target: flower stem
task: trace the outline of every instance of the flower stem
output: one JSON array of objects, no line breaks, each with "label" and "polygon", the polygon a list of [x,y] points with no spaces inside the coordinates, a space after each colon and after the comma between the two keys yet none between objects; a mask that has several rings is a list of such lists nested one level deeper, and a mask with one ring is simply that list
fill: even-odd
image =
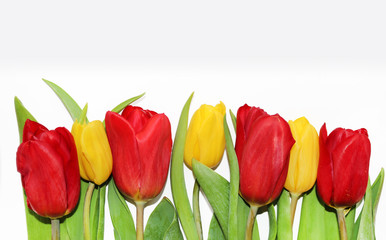
[{"label": "flower stem", "polygon": [[60,223],[59,219],[51,219],[51,228],[52,232],[51,237],[52,240],[59,240],[60,238]]},{"label": "flower stem", "polygon": [[202,240],[203,239],[202,234],[202,229],[200,213],[199,202],[199,195],[200,187],[197,180],[195,180],[195,182],[193,190],[193,214],[198,235],[200,240]]},{"label": "flower stem", "polygon": [[90,209],[91,199],[95,185],[93,182],[89,182],[89,183],[86,194],[84,203],[83,222],[84,232],[84,236],[85,240],[89,240],[91,239],[90,226]]},{"label": "flower stem", "polygon": [[340,237],[341,240],[346,240],[348,239],[347,234],[347,232],[345,220],[344,208],[338,208],[336,209],[337,213],[338,221],[339,225]]},{"label": "flower stem", "polygon": [[298,200],[300,196],[301,195],[297,194],[290,193],[291,202],[290,205],[291,222],[291,228],[293,225],[294,220],[297,204]]},{"label": "flower stem", "polygon": [[143,233],[144,221],[143,217],[144,215],[144,209],[146,202],[138,201],[135,202],[136,208],[136,239],[139,240],[143,240],[144,238],[144,231]]},{"label": "flower stem", "polygon": [[250,240],[252,239],[253,229],[254,224],[257,212],[259,207],[255,205],[250,205],[250,211],[248,217],[247,223],[245,236],[245,240]]}]

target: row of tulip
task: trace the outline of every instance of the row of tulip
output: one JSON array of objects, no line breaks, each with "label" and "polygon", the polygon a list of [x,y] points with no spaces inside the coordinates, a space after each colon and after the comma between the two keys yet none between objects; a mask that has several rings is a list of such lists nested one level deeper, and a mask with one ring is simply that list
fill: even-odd
[{"label": "row of tulip", "polygon": [[[116,239],[183,239],[180,224],[187,239],[203,239],[199,207],[200,189],[208,200],[214,213],[211,223],[208,239],[260,239],[255,218],[259,209],[268,212],[270,221],[269,239],[292,239],[292,226],[298,199],[304,195],[302,207],[298,239],[363,239],[375,238],[374,230],[375,214],[383,183],[383,169],[372,185],[369,181],[370,143],[366,129],[353,130],[338,128],[328,134],[325,123],[318,133],[305,117],[287,122],[278,114],[270,115],[262,109],[245,105],[238,109],[237,117],[230,113],[236,133],[236,143],[233,144],[225,116],[226,108],[222,102],[215,106],[203,105],[194,113],[188,127],[188,115],[192,94],[183,108],[174,141],[172,141],[171,125],[166,115],[129,105],[143,95],[129,99],[106,113],[105,121],[87,121],[87,105],[82,109],[65,91],[55,84],[45,80],[62,101],[74,120],[71,133],[66,128],[60,127],[50,131],[37,122],[16,97],[15,104],[21,138],[21,143],[17,151],[17,168],[20,173],[28,207],[26,214],[29,239],[45,239],[50,232],[52,239],[103,239],[105,195],[108,188],[107,198]],[[145,206],[157,199],[165,184],[170,164],[173,203],[164,198],[150,216],[145,228],[143,216]],[[186,191],[183,163],[194,172],[195,182],[191,207]],[[213,171],[222,161],[225,148],[230,168],[230,183]],[[136,229],[125,200],[136,205]],[[355,208],[366,195],[361,213],[355,221]],[[331,214],[331,209],[336,209],[337,216]],[[52,229],[47,228],[49,218]],[[277,215],[273,207],[277,205]]]}]

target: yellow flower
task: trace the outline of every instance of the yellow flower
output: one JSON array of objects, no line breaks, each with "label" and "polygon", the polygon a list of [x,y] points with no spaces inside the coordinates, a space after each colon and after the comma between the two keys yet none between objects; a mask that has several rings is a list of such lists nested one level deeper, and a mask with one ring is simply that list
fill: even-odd
[{"label": "yellow flower", "polygon": [[100,185],[106,181],[112,172],[112,155],[110,147],[104,127],[101,121],[94,121],[87,124],[81,124],[75,121],[72,127],[72,131],[71,132],[74,138],[77,149],[79,165],[80,175],[83,179],[93,182],[98,185]]},{"label": "yellow flower", "polygon": [[187,133],[184,154],[184,162],[191,170],[192,166],[192,158],[194,158],[212,169],[218,166],[222,158],[225,147],[225,138],[223,124],[223,120],[225,113],[225,105],[221,102],[214,107],[209,105],[202,105],[193,115]]},{"label": "yellow flower", "polygon": [[294,121],[289,121],[290,128],[293,136],[296,141],[291,150],[288,173],[284,187],[292,194],[299,195],[307,191],[312,188],[316,181],[319,158],[319,140],[317,131],[315,129],[304,116]]}]

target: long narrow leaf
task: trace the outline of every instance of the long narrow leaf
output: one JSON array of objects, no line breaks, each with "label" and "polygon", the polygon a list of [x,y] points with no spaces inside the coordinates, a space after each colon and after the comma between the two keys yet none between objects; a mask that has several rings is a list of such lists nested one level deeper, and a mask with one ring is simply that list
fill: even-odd
[{"label": "long narrow leaf", "polygon": [[60,87],[54,83],[44,79],[43,80],[56,94],[62,102],[65,107],[69,113],[73,121],[77,120],[81,115],[82,111],[82,110],[79,106],[70,95],[66,92]]},{"label": "long narrow leaf", "polygon": [[130,211],[123,196],[120,193],[115,184],[113,179],[111,179],[108,185],[108,192],[107,196],[111,220],[114,228],[114,235],[116,240],[136,240],[136,234],[135,225]]},{"label": "long narrow leaf", "polygon": [[287,239],[285,240],[293,239],[292,226],[291,227],[290,208],[290,196],[289,192],[285,189],[284,188],[278,200],[277,207],[278,216],[277,219],[277,235],[278,239]]},{"label": "long narrow leaf", "polygon": [[224,129],[226,144],[226,150],[229,164],[230,174],[230,180],[229,203],[228,227],[227,235],[229,239],[233,239],[238,240],[237,221],[237,205],[238,201],[239,183],[239,169],[238,162],[235,150],[226,119],[224,116]]},{"label": "long narrow leaf", "polygon": [[171,167],[171,171],[170,175],[171,179],[171,187],[173,198],[185,235],[188,240],[195,240],[199,238],[195,225],[193,214],[191,208],[187,194],[184,176],[183,161],[183,157],[186,135],[188,122],[188,118],[190,105],[193,95],[193,92],[185,104],[181,113],[175,137],[172,154]]},{"label": "long narrow leaf", "polygon": [[216,216],[213,214],[210,224],[209,229],[208,236],[208,240],[225,240],[225,238],[220,226],[217,219],[216,220]]},{"label": "long narrow leaf", "polygon": [[277,235],[277,223],[275,211],[273,204],[271,204],[268,206],[269,222],[269,226],[270,226],[269,230],[269,234],[268,239],[271,240],[275,240]]}]

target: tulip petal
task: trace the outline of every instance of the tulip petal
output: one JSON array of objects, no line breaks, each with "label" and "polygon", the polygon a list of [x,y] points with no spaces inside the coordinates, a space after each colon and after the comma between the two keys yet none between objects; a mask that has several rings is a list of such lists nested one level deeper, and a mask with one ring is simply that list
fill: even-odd
[{"label": "tulip petal", "polygon": [[116,185],[125,196],[132,198],[138,194],[141,168],[137,142],[133,128],[130,125],[123,117],[116,113],[110,111],[106,113],[106,130],[110,145],[113,158],[113,174]]},{"label": "tulip petal", "polygon": [[138,133],[136,137],[137,141],[141,167],[140,176],[140,195],[142,200],[153,198],[158,195],[163,188],[168,174],[172,144],[171,129],[170,123],[165,114],[159,114],[152,117],[143,128],[141,132]]},{"label": "tulip petal", "polygon": [[23,133],[23,142],[25,142],[34,139],[38,136],[44,132],[48,131],[48,129],[44,126],[43,125],[38,123],[39,122],[32,121],[28,119],[27,119],[24,126]]},{"label": "tulip petal", "polygon": [[332,173],[333,169],[331,158],[326,145],[327,137],[327,133],[326,124],[324,123],[320,130],[319,139],[319,148],[320,154],[318,167],[317,180],[317,190],[318,194],[327,205],[330,205],[332,198],[333,177]]},{"label": "tulip petal", "polygon": [[[40,215],[53,218],[62,216],[65,214],[67,207],[66,184],[62,163],[63,159],[48,143],[37,141],[29,141],[20,145],[17,154],[17,163],[18,171],[21,173],[23,185],[26,193],[29,206]],[[40,191],[42,190],[41,186],[45,186],[44,191]]]},{"label": "tulip petal", "polygon": [[343,206],[348,207],[353,205],[362,199],[366,191],[366,185],[368,177],[368,171],[370,156],[370,142],[366,136],[362,134],[357,134],[347,138],[338,145],[336,147],[332,153],[333,169],[334,173],[333,188],[334,193],[333,198],[334,205],[338,207]]},{"label": "tulip petal", "polygon": [[294,142],[288,123],[278,115],[262,117],[253,123],[250,129],[250,133],[247,137],[242,156],[242,164],[240,164],[240,190],[247,199],[246,200],[257,204],[264,205],[268,204],[272,200],[278,197],[284,184],[288,169],[289,152]]},{"label": "tulip petal", "polygon": [[84,157],[86,161],[84,163],[90,166],[85,167],[88,176],[88,178],[96,184],[100,185],[107,180],[111,173],[112,169],[112,157],[110,148],[105,130],[101,121],[93,121],[86,125],[83,131],[82,137],[80,142]]}]

